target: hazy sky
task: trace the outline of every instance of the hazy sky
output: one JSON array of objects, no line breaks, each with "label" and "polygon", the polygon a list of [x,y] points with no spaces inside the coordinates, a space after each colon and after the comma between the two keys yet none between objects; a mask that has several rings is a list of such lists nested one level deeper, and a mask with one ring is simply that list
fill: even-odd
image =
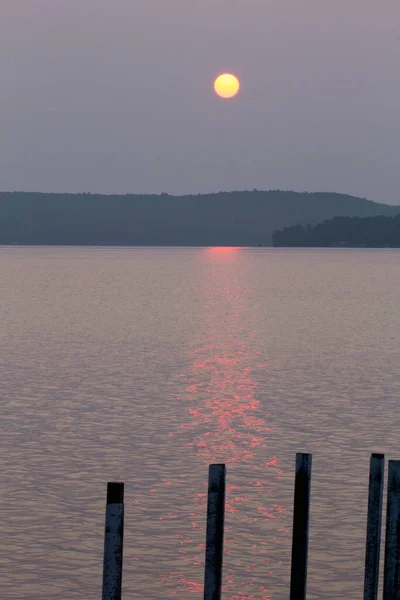
[{"label": "hazy sky", "polygon": [[[339,191],[400,204],[400,0],[163,0],[0,0],[0,190],[185,193],[252,188]],[[241,79],[242,90],[234,100],[220,100],[213,92],[213,79],[222,71],[231,71]]]}]

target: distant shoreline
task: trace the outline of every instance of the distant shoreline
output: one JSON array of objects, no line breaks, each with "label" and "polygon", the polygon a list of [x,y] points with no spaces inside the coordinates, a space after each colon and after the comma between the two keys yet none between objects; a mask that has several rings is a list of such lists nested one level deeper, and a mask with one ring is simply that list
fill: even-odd
[{"label": "distant shoreline", "polygon": [[274,232],[272,236],[272,242],[275,247],[336,247],[343,248],[347,247],[366,248],[400,248],[400,214],[395,216],[353,217],[335,217],[314,225],[297,225],[285,228]]},{"label": "distant shoreline", "polygon": [[[223,246],[246,247],[268,247],[274,244],[273,237],[275,233],[289,227],[313,225],[334,217],[359,217],[394,216],[400,212],[400,206],[386,205],[344,194],[326,193],[304,193],[280,191],[254,191],[247,192],[224,192],[212,194],[180,196],[158,195],[136,195],[52,194],[16,192],[12,193],[0,193],[0,245],[55,246],[119,246],[208,247]],[[338,242],[348,240],[338,238]]]},{"label": "distant shoreline", "polygon": [[317,246],[278,246],[268,245],[263,246],[211,245],[157,245],[151,244],[133,245],[115,245],[73,244],[0,244],[0,249],[84,249],[147,249],[182,250],[210,249],[243,250],[267,250],[271,251],[288,250],[292,251],[301,250],[339,250],[343,251],[348,250],[393,250],[400,249],[400,246],[368,246],[362,245],[358,246],[342,245],[335,245],[329,246],[325,245]]}]

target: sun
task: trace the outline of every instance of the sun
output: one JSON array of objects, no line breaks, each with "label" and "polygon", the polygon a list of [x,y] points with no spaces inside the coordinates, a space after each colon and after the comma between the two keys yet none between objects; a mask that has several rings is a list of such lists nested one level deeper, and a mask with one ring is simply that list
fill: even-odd
[{"label": "sun", "polygon": [[231,98],[237,95],[240,88],[240,84],[238,78],[232,74],[228,73],[223,73],[217,77],[214,83],[214,90],[217,95],[224,99]]}]

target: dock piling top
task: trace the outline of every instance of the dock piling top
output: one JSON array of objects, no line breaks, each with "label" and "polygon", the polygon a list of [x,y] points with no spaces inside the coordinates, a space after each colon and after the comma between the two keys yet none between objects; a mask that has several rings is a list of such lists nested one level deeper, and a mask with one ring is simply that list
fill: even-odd
[{"label": "dock piling top", "polygon": [[124,501],[124,482],[109,482],[107,485],[107,504],[122,504]]}]

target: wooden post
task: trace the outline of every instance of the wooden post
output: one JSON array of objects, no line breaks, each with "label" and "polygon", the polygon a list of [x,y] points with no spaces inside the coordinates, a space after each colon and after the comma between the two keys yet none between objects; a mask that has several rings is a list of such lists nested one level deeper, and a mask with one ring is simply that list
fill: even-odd
[{"label": "wooden post", "polygon": [[124,523],[124,483],[114,483],[112,482],[107,484],[107,498],[105,524],[104,553],[102,600],[121,600],[122,585],[123,545]]},{"label": "wooden post", "polygon": [[378,594],[379,568],[381,536],[382,508],[384,477],[384,464],[385,462],[383,454],[372,454],[370,461],[368,508],[366,540],[365,566],[364,587],[364,600],[377,600]]},{"label": "wooden post", "polygon": [[290,585],[290,600],[306,600],[307,571],[308,549],[310,502],[312,454],[302,454],[298,453],[296,456],[296,466],[293,519],[292,550],[291,578]]},{"label": "wooden post", "polygon": [[386,531],[384,572],[384,585],[383,600],[400,600],[400,460],[389,460],[388,479],[387,504]]},{"label": "wooden post", "polygon": [[220,600],[221,596],[222,580],[223,550],[224,526],[225,496],[225,486],[226,470],[224,464],[215,464],[209,466],[208,495],[206,544],[205,559],[204,600]]}]

